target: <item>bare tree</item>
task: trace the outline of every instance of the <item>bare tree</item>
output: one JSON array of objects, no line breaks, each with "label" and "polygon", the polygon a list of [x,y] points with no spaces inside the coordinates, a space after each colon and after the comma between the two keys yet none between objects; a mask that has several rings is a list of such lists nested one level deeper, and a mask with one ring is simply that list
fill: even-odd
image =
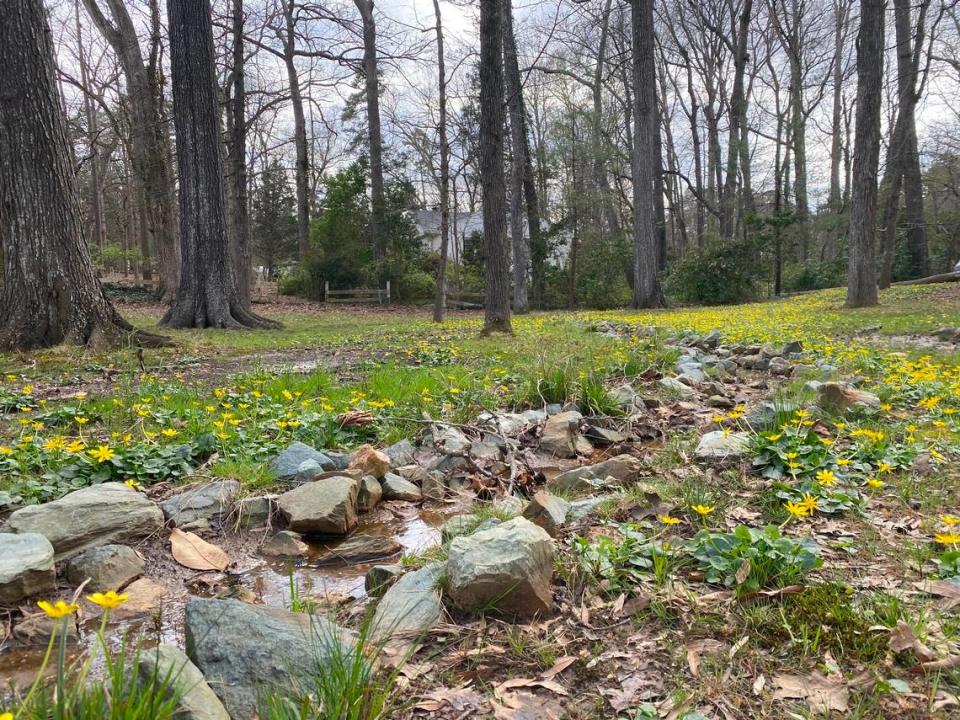
[{"label": "bare tree", "polygon": [[449,159],[450,151],[447,128],[447,79],[446,75],[442,19],[439,0],[433,0],[438,61],[438,72],[439,114],[438,125],[440,165],[439,190],[440,210],[440,231],[441,237],[439,262],[436,281],[437,285],[433,311],[433,321],[443,322],[446,303],[446,274],[448,259],[449,235],[449,215],[450,205],[449,194],[450,176]]},{"label": "bare tree", "polygon": [[883,70],[884,28],[884,0],[862,0],[860,22],[857,43],[857,102],[853,168],[853,178],[848,235],[848,278],[847,307],[862,307],[876,305],[878,301],[876,262],[874,244],[880,138],[880,117]]},{"label": "bare tree", "polygon": [[277,327],[277,323],[256,316],[245,307],[239,294],[226,231],[224,179],[219,127],[219,108],[215,88],[214,51],[209,2],[205,0],[167,0],[175,123],[178,153],[181,247],[183,260],[180,281],[175,301],[161,322],[166,326],[206,328]]},{"label": "bare tree", "polygon": [[480,167],[483,203],[483,227],[485,258],[485,314],[482,335],[498,332],[512,333],[510,306],[510,255],[506,229],[506,192],[503,164],[504,111],[503,106],[503,13],[501,5],[505,0],[480,0],[480,143],[481,163]]},{"label": "bare tree", "polygon": [[654,161],[653,157],[654,135],[660,131],[655,105],[656,92],[655,47],[653,16],[653,0],[631,0],[631,22],[633,47],[634,143],[632,160],[634,265],[633,270],[633,306],[639,308],[658,307],[664,304],[658,276],[658,255],[654,209]]},{"label": "bare tree", "polygon": [[230,230],[231,258],[236,276],[239,301],[244,308],[249,309],[251,304],[252,269],[247,170],[247,134],[244,35],[244,13],[242,0],[232,0],[232,63],[229,83],[231,94],[227,108],[228,151],[227,158],[231,215]]}]

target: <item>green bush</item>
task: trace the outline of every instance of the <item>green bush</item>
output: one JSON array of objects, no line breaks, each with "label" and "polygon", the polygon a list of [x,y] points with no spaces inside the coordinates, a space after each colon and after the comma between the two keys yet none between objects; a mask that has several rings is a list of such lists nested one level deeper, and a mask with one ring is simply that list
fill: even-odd
[{"label": "green bush", "polygon": [[785,266],[783,272],[783,289],[790,292],[823,289],[843,286],[846,282],[846,264],[845,257],[829,261],[808,261],[804,263],[796,263]]},{"label": "green bush", "polygon": [[755,242],[738,240],[734,241],[715,241],[700,250],[691,252],[675,262],[664,279],[664,289],[669,296],[684,302],[713,305],[745,302],[756,298],[760,290],[760,282],[766,273],[763,264],[756,261],[759,251]]}]

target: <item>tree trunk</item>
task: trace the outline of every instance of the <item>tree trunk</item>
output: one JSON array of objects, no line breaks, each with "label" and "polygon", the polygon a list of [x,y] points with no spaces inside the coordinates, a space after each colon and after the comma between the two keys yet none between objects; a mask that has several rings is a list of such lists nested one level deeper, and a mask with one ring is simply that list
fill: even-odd
[{"label": "tree trunk", "polygon": [[874,247],[874,237],[880,140],[880,117],[882,90],[884,35],[884,0],[861,0],[861,21],[857,44],[857,67],[858,73],[856,123],[854,145],[853,178],[848,236],[849,249],[847,305],[852,308],[876,305],[878,301]]},{"label": "tree trunk", "polygon": [[94,23],[114,50],[124,74],[131,132],[129,147],[134,173],[143,191],[145,230],[157,253],[161,286],[161,301],[168,304],[172,302],[177,290],[180,260],[176,234],[173,204],[173,180],[168,162],[168,146],[163,118],[159,88],[159,70],[152,62],[150,67],[145,65],[134,24],[122,0],[106,0],[113,18],[112,24],[102,12],[96,0],[83,0]]},{"label": "tree trunk", "polygon": [[91,95],[92,91],[89,80],[88,63],[84,47],[82,28],[80,18],[80,0],[75,0],[74,4],[77,50],[81,86],[85,89],[84,96],[84,112],[86,141],[88,146],[90,168],[89,197],[89,211],[88,222],[90,226],[89,244],[102,250],[107,243],[105,217],[103,207],[102,164],[97,145],[97,110]]},{"label": "tree trunk", "polygon": [[830,172],[830,184],[828,205],[833,213],[840,213],[843,209],[843,203],[841,183],[842,141],[842,112],[844,56],[846,33],[850,7],[849,0],[833,0],[835,20],[834,37],[833,94],[831,133]]},{"label": "tree trunk", "polygon": [[0,349],[32,349],[67,342],[101,348],[132,340],[146,344],[168,344],[167,339],[135,331],[112,307],[95,276],[81,228],[81,216],[65,122],[57,92],[51,34],[41,0],[0,0],[0,108],[0,245],[3,249],[4,274],[0,295]]},{"label": "tree trunk", "polygon": [[746,124],[746,105],[745,82],[746,65],[749,60],[748,46],[747,42],[752,11],[752,0],[745,0],[737,21],[737,36],[731,40],[734,44],[734,69],[733,86],[730,98],[729,123],[727,150],[727,166],[725,184],[721,198],[721,235],[725,238],[731,238],[735,235],[738,187],[740,183],[739,170],[739,162],[741,158],[741,144],[745,134],[742,129]]},{"label": "tree trunk", "polygon": [[371,198],[371,212],[369,230],[381,283],[384,270],[383,265],[387,253],[384,220],[386,207],[383,171],[383,149],[379,103],[379,82],[377,64],[376,31],[374,12],[374,0],[354,0],[362,18],[364,51],[363,58],[363,70],[365,81],[365,91],[367,110]]},{"label": "tree trunk", "polygon": [[306,126],[303,101],[298,72],[295,64],[296,32],[294,18],[295,0],[284,0],[283,9],[285,24],[285,34],[283,38],[283,57],[287,76],[294,122],[294,142],[296,158],[295,176],[297,207],[297,236],[299,259],[304,260],[310,252],[310,222],[309,157]]},{"label": "tree trunk", "polygon": [[654,172],[655,164],[651,151],[655,133],[659,131],[655,102],[655,93],[646,90],[656,86],[654,46],[653,0],[631,0],[632,49],[634,113],[634,144],[632,156],[634,268],[633,306],[637,308],[659,307],[664,304],[658,276],[658,257],[656,223],[654,207]]},{"label": "tree trunk", "polygon": [[439,0],[433,0],[436,23],[436,33],[438,60],[439,122],[438,130],[440,146],[440,211],[441,215],[440,230],[441,237],[440,258],[436,282],[437,286],[433,312],[433,322],[443,322],[446,298],[446,273],[448,257],[449,235],[449,187],[450,183],[449,160],[450,151],[447,130],[446,78],[442,21]]},{"label": "tree trunk", "polygon": [[223,163],[220,144],[219,110],[215,76],[215,61],[209,1],[167,0],[175,124],[178,152],[181,248],[183,261],[180,282],[175,302],[161,322],[166,326],[205,328],[275,327],[279,324],[254,316],[242,303],[238,290],[226,232]]},{"label": "tree trunk", "polygon": [[233,0],[232,96],[230,100],[230,113],[228,167],[233,218],[230,224],[231,234],[230,243],[232,261],[237,281],[237,290],[241,304],[247,309],[251,308],[252,266],[246,157],[246,105],[243,33],[244,29],[244,17],[242,0]]},{"label": "tree trunk", "polygon": [[506,193],[503,165],[503,135],[504,131],[502,39],[503,35],[503,14],[500,4],[506,0],[480,0],[480,168],[483,204],[483,224],[485,259],[485,315],[482,336],[498,331],[512,333],[510,310],[510,256],[506,235]]},{"label": "tree trunk", "polygon": [[512,0],[502,0],[503,14],[503,50],[504,76],[511,137],[511,193],[510,224],[513,254],[513,311],[518,314],[528,313],[528,274],[530,255],[529,236],[525,235],[523,218],[524,202],[523,198],[525,170],[529,161],[529,147],[526,133],[525,112],[513,25]]}]

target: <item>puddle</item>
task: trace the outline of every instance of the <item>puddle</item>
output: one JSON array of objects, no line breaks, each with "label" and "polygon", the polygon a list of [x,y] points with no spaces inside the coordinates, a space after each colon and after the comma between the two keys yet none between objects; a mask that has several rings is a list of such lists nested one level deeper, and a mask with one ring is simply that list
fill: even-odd
[{"label": "puddle", "polygon": [[[248,533],[241,536],[234,536],[226,544],[241,567],[240,571],[221,575],[189,573],[193,594],[201,596],[236,596],[243,593],[268,606],[288,608],[291,596],[291,575],[301,597],[336,600],[346,598],[362,599],[365,595],[364,580],[367,569],[376,564],[397,562],[400,555],[357,563],[316,564],[316,559],[346,540],[341,538],[309,542],[310,555],[295,562],[273,561],[266,562],[255,552],[260,535]],[[188,576],[183,569],[165,562],[159,569],[148,564],[147,575],[168,585],[171,591],[157,612],[150,616],[112,623],[107,628],[107,642],[115,649],[120,647],[126,637],[129,642],[139,640],[144,648],[156,644],[157,640],[184,648],[183,616],[184,606],[190,594],[183,583]],[[425,510],[419,512],[411,505],[391,507],[387,504],[353,533],[393,537],[407,553],[418,553],[440,543],[440,526],[449,518],[449,514]],[[11,636],[0,642],[0,686],[18,685],[22,687],[30,684],[42,662],[45,646],[21,646]],[[80,642],[67,649],[72,660],[95,644],[99,618],[87,617],[82,624]],[[199,589],[205,585],[192,581],[206,577],[210,578],[208,593]],[[173,577],[163,571],[163,567],[180,572]],[[98,668],[95,662],[92,672],[96,673]]]}]

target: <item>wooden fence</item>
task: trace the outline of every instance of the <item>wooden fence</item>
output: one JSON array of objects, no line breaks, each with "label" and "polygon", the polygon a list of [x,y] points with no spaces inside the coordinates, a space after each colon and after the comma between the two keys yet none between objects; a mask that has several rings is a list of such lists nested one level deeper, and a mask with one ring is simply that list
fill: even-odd
[{"label": "wooden fence", "polygon": [[483,308],[485,296],[483,292],[469,292],[453,290],[449,290],[446,294],[446,307],[453,309],[478,309]]},{"label": "wooden fence", "polygon": [[324,285],[324,297],[326,303],[347,303],[351,304],[366,303],[389,304],[391,300],[391,283],[387,280],[385,289],[373,288],[359,288],[343,290],[331,290],[328,281]]}]

